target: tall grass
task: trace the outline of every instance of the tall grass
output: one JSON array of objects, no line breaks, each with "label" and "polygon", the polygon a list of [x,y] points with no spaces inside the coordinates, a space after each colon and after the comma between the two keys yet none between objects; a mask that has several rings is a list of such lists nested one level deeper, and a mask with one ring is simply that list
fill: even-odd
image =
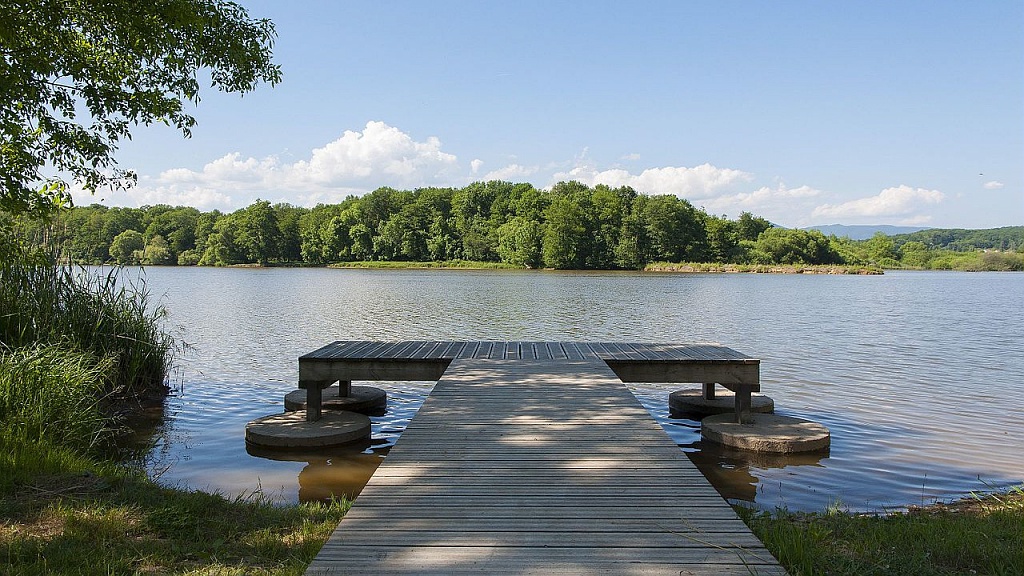
[{"label": "tall grass", "polygon": [[173,339],[161,330],[162,308],[150,306],[144,286],[121,280],[116,269],[98,274],[79,266],[62,263],[58,251],[29,247],[0,221],[0,432],[11,441],[60,446],[87,453],[100,453],[118,423],[116,416],[151,398],[162,398],[168,391],[164,382],[175,345]]},{"label": "tall grass", "polygon": [[75,448],[88,452],[101,444],[109,428],[108,419],[101,408],[104,392],[104,382],[113,362],[110,357],[98,359],[93,354],[66,350],[57,346],[44,346],[37,348],[26,348],[0,354],[0,427],[11,436],[34,442],[44,441]]},{"label": "tall grass", "polygon": [[174,340],[161,330],[161,320],[165,313],[162,307],[151,307],[144,284],[137,285],[121,278],[116,268],[97,274],[79,266],[61,263],[57,251],[25,247],[12,234],[0,232],[0,295],[0,348],[10,351],[26,347],[57,346],[69,352],[84,352],[110,363],[104,382],[106,394],[135,397],[161,392],[174,347]]}]

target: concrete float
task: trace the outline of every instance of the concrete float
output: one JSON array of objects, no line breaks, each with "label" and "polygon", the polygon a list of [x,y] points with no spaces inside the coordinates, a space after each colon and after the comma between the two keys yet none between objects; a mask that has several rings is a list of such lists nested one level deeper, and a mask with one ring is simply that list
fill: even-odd
[{"label": "concrete float", "polygon": [[[385,390],[370,386],[351,386],[349,396],[339,396],[340,387],[336,385],[322,390],[322,409],[332,411],[341,410],[376,415],[387,407],[387,394]],[[286,411],[306,410],[306,389],[297,389],[285,394],[284,405]]]},{"label": "concrete float", "polygon": [[371,436],[371,423],[368,416],[350,411],[325,411],[320,419],[314,422],[307,422],[305,410],[296,410],[257,419],[248,423],[245,429],[246,442],[254,445],[279,449],[316,448],[344,445],[352,442],[363,441]]},{"label": "concrete float", "polygon": [[[672,416],[678,415],[682,416],[693,415],[699,419],[706,416],[729,413],[735,414],[735,394],[728,390],[716,390],[714,398],[705,398],[702,389],[685,389],[672,392],[669,396],[669,408]],[[756,413],[774,413],[774,402],[770,397],[760,394],[752,394],[750,411]]]},{"label": "concrete float", "polygon": [[737,423],[735,414],[722,414],[705,417],[701,422],[701,436],[705,440],[744,450],[782,454],[823,450],[830,447],[830,434],[828,429],[819,423],[797,418],[773,414],[751,413],[745,423]]}]

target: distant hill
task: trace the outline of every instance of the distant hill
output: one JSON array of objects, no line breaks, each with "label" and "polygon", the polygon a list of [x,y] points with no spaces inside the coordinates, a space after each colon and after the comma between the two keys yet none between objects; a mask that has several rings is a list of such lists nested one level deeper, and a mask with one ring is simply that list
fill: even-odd
[{"label": "distant hill", "polygon": [[871,238],[875,233],[880,232],[888,236],[892,236],[900,234],[907,234],[930,229],[926,227],[899,226],[885,225],[849,225],[831,224],[833,225],[813,226],[805,228],[803,230],[816,230],[820,231],[827,236],[832,235],[839,237],[848,237],[853,240],[865,240]]},{"label": "distant hill", "polygon": [[928,229],[906,234],[893,235],[893,241],[898,247],[908,242],[922,242],[926,247],[963,251],[986,250],[1018,250],[1024,247],[1024,226],[1013,226],[990,229],[975,230],[969,229]]}]

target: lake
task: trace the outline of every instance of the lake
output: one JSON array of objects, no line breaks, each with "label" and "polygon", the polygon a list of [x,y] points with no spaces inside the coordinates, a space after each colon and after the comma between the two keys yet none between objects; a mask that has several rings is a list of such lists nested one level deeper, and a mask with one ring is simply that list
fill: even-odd
[{"label": "lake", "polygon": [[243,427],[252,419],[281,411],[283,395],[297,386],[297,357],[334,340],[559,340],[665,342],[714,341],[761,359],[762,392],[775,399],[777,413],[815,420],[832,430],[832,447],[825,455],[768,456],[724,449],[700,442],[699,423],[668,416],[667,394],[688,385],[646,384],[629,388],[729,501],[768,509],[819,510],[834,504],[854,510],[879,510],[932,502],[1024,483],[1024,273],[890,272],[883,276],[857,276],[515,271],[155,268],[141,270],[150,291],[168,310],[167,327],[190,348],[178,357],[170,383],[175,390],[155,426],[139,434],[147,446],[141,463],[164,484],[215,491],[228,495],[260,493],[280,503],[357,493],[429,392],[433,383],[383,382],[390,399],[387,414],[375,417],[372,443],[327,453],[288,456],[248,454]]}]

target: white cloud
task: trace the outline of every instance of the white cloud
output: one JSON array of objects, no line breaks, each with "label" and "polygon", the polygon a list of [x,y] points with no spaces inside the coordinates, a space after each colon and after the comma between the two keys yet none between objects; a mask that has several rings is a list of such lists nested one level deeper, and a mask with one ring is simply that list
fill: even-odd
[{"label": "white cloud", "polygon": [[553,181],[576,180],[588,185],[604,184],[612,187],[629,186],[642,193],[655,195],[660,194],[673,194],[682,198],[698,200],[715,197],[715,193],[738,182],[748,181],[753,177],[744,171],[717,167],[707,163],[694,167],[666,167],[645,169],[641,174],[634,174],[622,169],[613,169],[601,171],[582,162],[570,171],[557,173],[553,177]]},{"label": "white cloud", "polygon": [[722,195],[701,201],[699,205],[712,214],[724,214],[735,219],[742,212],[750,212],[776,223],[789,226],[801,226],[807,224],[806,215],[813,207],[816,199],[823,194],[820,190],[805,185],[793,188],[788,187],[783,183],[779,183],[774,187],[764,186],[753,191]]},{"label": "white cloud", "polygon": [[[370,121],[361,132],[345,131],[341,137],[310,152],[309,158],[286,164],[275,156],[257,159],[233,152],[207,163],[200,171],[181,168],[169,169],[155,176],[141,176],[138,185],[126,191],[112,192],[106,195],[112,203],[189,205],[206,210],[214,209],[233,210],[249,204],[257,198],[303,205],[312,205],[318,202],[337,202],[351,194],[360,194],[380,186],[412,188],[437,184],[446,185],[462,177],[456,156],[443,151],[441,141],[434,136],[418,142],[402,131],[383,122]],[[475,159],[470,166],[478,170],[483,162]],[[94,201],[84,194],[81,198],[84,202]]]},{"label": "white cloud", "polygon": [[435,137],[430,137],[424,142],[416,142],[407,134],[382,122],[367,122],[364,132],[345,131],[341,138],[313,151],[310,160],[297,162],[289,168],[300,179],[307,178],[317,183],[328,185],[343,185],[373,177],[386,179],[388,186],[413,186],[434,181],[457,166],[457,156],[441,151],[441,141]]},{"label": "white cloud", "polygon": [[784,206],[791,202],[814,198],[820,195],[821,191],[805,185],[790,189],[783,184],[779,184],[774,188],[765,186],[751,192],[745,192],[713,198],[704,203],[706,207],[716,213],[720,211],[729,213],[747,211],[754,211],[774,206]]},{"label": "white cloud", "polygon": [[941,203],[946,196],[939,191],[917,188],[902,185],[882,190],[878,195],[854,200],[838,204],[824,204],[815,208],[812,213],[812,218],[846,218],[869,217],[875,218],[904,217],[914,220],[919,220],[926,217],[918,212],[924,205]]},{"label": "white cloud", "polygon": [[479,159],[475,159],[470,162],[471,170],[472,174],[477,174],[482,166],[484,165],[484,161]]},{"label": "white cloud", "polygon": [[1002,189],[1005,185],[1001,182],[995,180],[987,182],[983,185],[985,189],[992,190]]},{"label": "white cloud", "polygon": [[513,181],[522,181],[527,179],[538,172],[539,168],[533,167],[522,166],[518,164],[511,164],[490,172],[485,175],[481,180],[488,181],[492,180]]},{"label": "white cloud", "polygon": [[629,161],[635,161],[640,159],[641,155],[638,153],[632,153],[624,155],[620,159],[620,160]]},{"label": "white cloud", "polygon": [[932,220],[932,215],[918,215],[899,219],[896,223],[903,226],[919,226],[929,224]]},{"label": "white cloud", "polygon": [[190,206],[205,210],[232,207],[232,197],[218,190],[201,186],[195,186],[183,188],[167,187],[161,187],[149,189],[138,186],[130,189],[124,194],[133,199],[135,205],[140,206],[145,205],[166,204],[174,206]]}]

